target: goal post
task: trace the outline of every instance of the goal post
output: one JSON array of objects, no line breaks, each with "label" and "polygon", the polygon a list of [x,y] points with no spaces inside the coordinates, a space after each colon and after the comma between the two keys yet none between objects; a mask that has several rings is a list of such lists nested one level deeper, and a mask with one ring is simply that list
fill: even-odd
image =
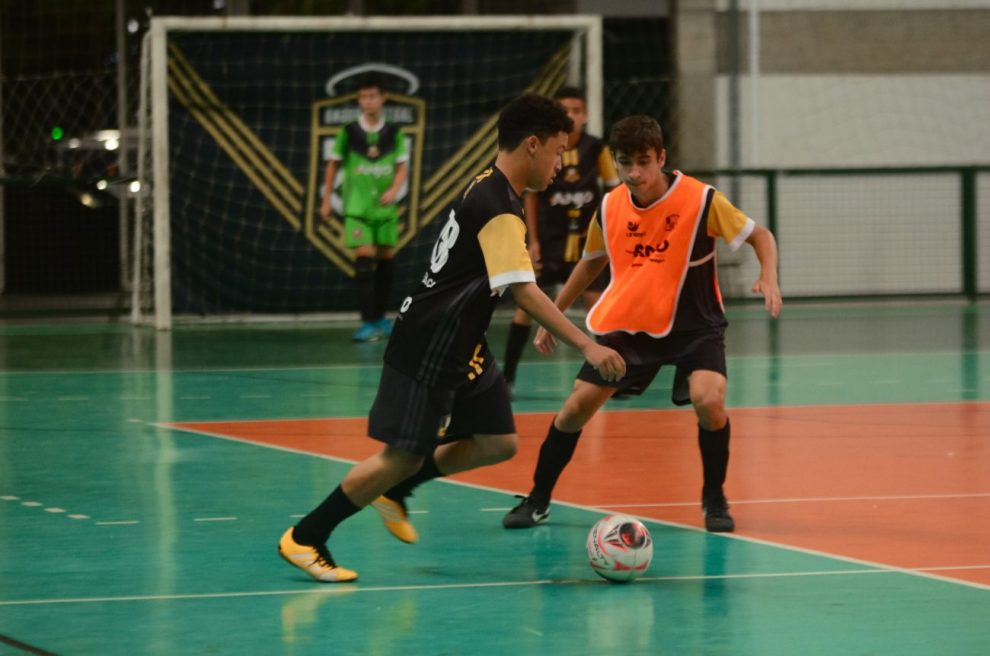
[{"label": "goal post", "polygon": [[136,202],[132,320],[168,330],[175,320],[270,320],[334,314],[353,311],[353,255],[345,245],[337,210],[329,224],[318,217],[324,166],[334,138],[344,124],[358,117],[354,84],[357,73],[373,70],[382,77],[388,96],[384,117],[405,132],[410,150],[410,172],[402,201],[393,300],[408,292],[433,241],[433,223],[460,194],[471,176],[490,164],[496,153],[496,118],[503,104],[526,90],[549,95],[565,84],[580,85],[588,95],[589,133],[602,134],[602,28],[600,16],[465,16],[461,17],[364,17],[286,18],[258,17],[154,18],[144,44],[141,71],[138,172],[142,187]]}]

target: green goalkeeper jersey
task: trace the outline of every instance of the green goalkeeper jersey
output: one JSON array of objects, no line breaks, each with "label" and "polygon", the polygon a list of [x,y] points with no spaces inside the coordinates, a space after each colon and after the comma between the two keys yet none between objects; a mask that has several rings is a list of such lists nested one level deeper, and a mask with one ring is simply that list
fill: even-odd
[{"label": "green goalkeeper jersey", "polygon": [[377,131],[367,131],[360,124],[359,120],[345,126],[336,137],[330,158],[340,162],[340,169],[344,174],[342,194],[345,216],[362,220],[379,222],[398,219],[398,204],[382,206],[378,199],[393,183],[397,164],[408,161],[408,150],[405,136],[398,127],[384,122]]}]

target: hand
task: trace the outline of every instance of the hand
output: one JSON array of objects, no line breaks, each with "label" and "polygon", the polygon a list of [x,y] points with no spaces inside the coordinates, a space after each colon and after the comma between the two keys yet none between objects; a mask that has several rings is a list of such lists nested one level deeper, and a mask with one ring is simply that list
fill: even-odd
[{"label": "hand", "polygon": [[546,329],[541,326],[538,329],[533,342],[534,346],[540,354],[545,355],[552,353],[556,345],[556,339]]},{"label": "hand", "polygon": [[764,299],[764,307],[774,318],[778,317],[782,307],[782,296],[778,284],[774,281],[765,279],[761,276],[752,287],[752,292],[763,295]]},{"label": "hand", "polygon": [[390,188],[390,189],[386,191],[380,196],[379,201],[380,205],[385,206],[390,205],[394,203],[398,192]]},{"label": "hand", "polygon": [[331,206],[329,199],[325,199],[321,204],[319,213],[324,222],[329,223],[332,217],[332,213]]},{"label": "hand", "polygon": [[611,348],[605,347],[596,343],[593,343],[585,349],[584,355],[589,364],[591,364],[606,381],[615,382],[624,377],[626,370],[626,363],[618,353]]}]

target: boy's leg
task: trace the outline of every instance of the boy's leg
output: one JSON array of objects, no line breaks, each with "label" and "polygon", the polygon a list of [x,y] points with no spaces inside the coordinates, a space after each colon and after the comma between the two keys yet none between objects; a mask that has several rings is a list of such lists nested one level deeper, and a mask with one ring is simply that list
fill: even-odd
[{"label": "boy's leg", "polygon": [[405,501],[417,486],[432,479],[508,460],[516,454],[518,442],[507,385],[489,350],[485,349],[480,356],[485,365],[482,375],[460,388],[455,394],[450,415],[450,422],[440,443],[426,459],[419,471],[386,491],[372,504],[381,515],[387,529],[400,540],[411,543],[419,539],[408,519]]},{"label": "boy's leg", "polygon": [[387,445],[383,451],[355,465],[330,495],[295,526],[286,531],[279,543],[279,552],[285,560],[319,580],[329,582],[340,582],[356,580],[356,572],[337,566],[325,544],[333,530],[342,522],[360,510],[397,482],[410,475],[422,465],[423,457]]},{"label": "boy's leg", "polygon": [[560,475],[572,457],[583,427],[600,408],[616,391],[614,387],[602,386],[582,380],[576,380],[572,392],[551,424],[548,434],[541,447],[534,475],[534,486],[529,494],[503,518],[503,527],[508,528],[529,528],[546,520],[549,515],[549,504],[553,489]]},{"label": "boy's leg", "polygon": [[698,440],[702,461],[704,481],[702,493],[702,503],[707,530],[714,532],[730,532],[734,530],[734,521],[729,513],[723,487],[726,478],[729,455],[730,426],[724,405],[726,378],[718,372],[706,370],[695,370],[689,376],[690,397],[698,418],[699,426]]},{"label": "boy's leg", "polygon": [[514,383],[518,364],[523,351],[531,333],[531,319],[525,312],[517,308],[509,328],[504,358],[502,362],[504,378],[510,386],[510,394]]},{"label": "boy's leg", "polygon": [[371,236],[369,229],[363,222],[350,218],[345,218],[345,244],[353,250],[355,257],[355,304],[360,314],[362,323],[352,337],[353,341],[364,342],[378,338],[374,324],[374,273],[375,267],[374,258],[375,248],[370,244]]},{"label": "boy's leg", "polygon": [[397,229],[396,222],[392,221],[380,226],[376,238],[376,265],[374,273],[373,319],[382,334],[387,337],[391,334],[391,323],[385,317],[394,274],[394,247],[397,237]]},{"label": "boy's leg", "polygon": [[432,455],[427,457],[417,472],[385,491],[371,504],[379,513],[388,531],[403,542],[414,543],[418,541],[418,533],[409,521],[406,500],[415,488],[427,481],[485,466],[496,464],[512,458],[518,449],[518,434],[512,433],[493,435],[473,435],[439,446]]}]

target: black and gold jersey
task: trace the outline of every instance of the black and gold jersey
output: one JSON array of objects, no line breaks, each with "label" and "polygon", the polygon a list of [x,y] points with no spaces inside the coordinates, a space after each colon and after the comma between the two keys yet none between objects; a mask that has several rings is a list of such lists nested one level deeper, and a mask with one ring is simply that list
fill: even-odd
[{"label": "black and gold jersey", "polygon": [[618,176],[609,150],[602,140],[583,133],[575,147],[565,150],[562,155],[562,168],[548,189],[539,195],[538,230],[541,249],[545,258],[561,259],[566,262],[575,262],[580,259],[584,239],[590,220],[602,198],[602,185],[612,187],[618,184]]},{"label": "black and gold jersey", "polygon": [[450,213],[433,248],[429,264],[414,292],[403,300],[384,358],[390,366],[430,386],[455,385],[478,375],[492,364],[484,337],[500,294],[512,283],[536,281],[525,243],[525,227],[521,200],[501,171],[493,166],[477,177]]}]

